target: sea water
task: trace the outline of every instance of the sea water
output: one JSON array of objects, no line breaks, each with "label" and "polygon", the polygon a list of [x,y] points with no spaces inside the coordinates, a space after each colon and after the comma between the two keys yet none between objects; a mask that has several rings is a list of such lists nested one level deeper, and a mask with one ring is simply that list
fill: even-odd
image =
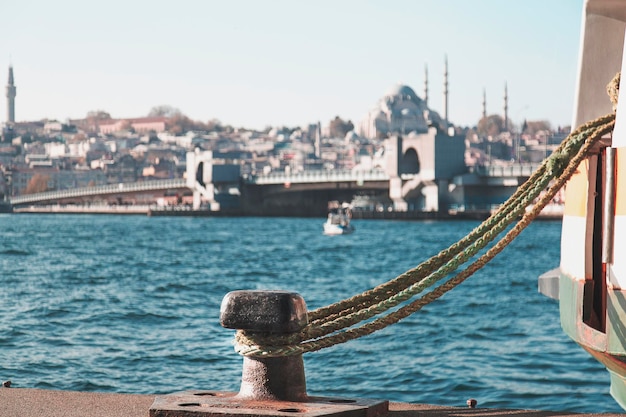
[{"label": "sea water", "polygon": [[[280,289],[300,292],[311,310],[340,300],[392,279],[460,239],[480,223],[471,221],[354,221],[356,233],[344,236],[323,236],[321,218],[198,218],[91,215],[7,215],[0,215],[0,380],[11,380],[14,387],[128,393],[165,394],[189,389],[239,391],[242,360],[233,350],[233,331],[219,326],[219,306],[226,292],[242,289]],[[561,331],[557,302],[537,293],[537,276],[559,265],[560,221],[543,221],[534,223],[488,265],[452,291],[398,324],[357,340],[304,355],[308,394],[377,399],[464,407],[467,399],[476,398],[479,406],[585,412],[622,412],[609,394],[609,373]]]}]

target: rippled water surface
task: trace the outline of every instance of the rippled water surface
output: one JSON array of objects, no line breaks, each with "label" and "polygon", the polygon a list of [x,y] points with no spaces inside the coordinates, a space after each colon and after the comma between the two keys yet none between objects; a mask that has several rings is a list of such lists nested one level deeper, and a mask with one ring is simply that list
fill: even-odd
[{"label": "rippled water surface", "polygon": [[[2,287],[0,298],[0,377],[17,387],[152,394],[198,389],[238,391],[242,359],[232,350],[233,331],[219,326],[219,307],[225,293],[239,289],[283,289],[300,292],[312,309],[343,299],[388,280],[413,267],[470,232],[479,223],[464,221],[442,222],[354,221],[357,231],[350,236],[324,236],[321,232],[323,219],[209,218],[153,218],[138,216],[0,215],[0,260]],[[558,265],[561,222],[536,222],[491,263],[449,294],[398,324],[361,339],[305,355],[308,394],[382,399],[459,406],[472,396],[480,406],[589,412],[622,412],[610,396],[608,372],[565,335],[560,328],[557,303],[537,293],[537,276]]]}]

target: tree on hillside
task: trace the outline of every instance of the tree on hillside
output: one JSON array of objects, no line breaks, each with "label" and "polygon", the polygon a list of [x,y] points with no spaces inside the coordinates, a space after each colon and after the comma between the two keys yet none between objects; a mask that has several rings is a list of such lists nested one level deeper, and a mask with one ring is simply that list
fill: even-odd
[{"label": "tree on hillside", "polygon": [[148,114],[148,117],[157,117],[161,116],[169,118],[182,115],[182,113],[179,109],[169,105],[159,105],[161,106],[156,106],[152,108]]},{"label": "tree on hillside", "polygon": [[23,193],[26,194],[31,194],[35,193],[44,192],[48,190],[48,182],[51,178],[49,176],[40,174],[35,174],[30,180],[26,188]]},{"label": "tree on hillside", "polygon": [[100,121],[109,120],[111,119],[111,115],[109,113],[102,110],[97,110],[93,111],[89,111],[86,116],[87,126],[96,127],[98,126]]},{"label": "tree on hillside", "polygon": [[551,131],[551,125],[549,121],[543,120],[538,121],[529,121],[525,122],[527,128],[521,133],[526,133],[533,136],[540,131]]},{"label": "tree on hillside", "polygon": [[342,120],[338,115],[330,122],[329,131],[331,137],[336,137],[341,138],[345,137],[346,134],[354,129],[354,126],[351,121],[347,121]]},{"label": "tree on hillside", "polygon": [[206,130],[210,132],[220,132],[224,130],[224,128],[219,120],[214,118],[214,119],[209,120],[206,125]]},{"label": "tree on hillside", "polygon": [[178,114],[170,117],[167,123],[169,131],[175,135],[179,135],[189,131],[203,131],[208,130],[207,125],[199,121],[195,121],[186,116],[182,114]]},{"label": "tree on hillside", "polygon": [[92,111],[88,111],[83,128],[91,132],[98,132],[98,127],[101,121],[110,120],[112,119],[110,114],[102,110],[96,110]]},{"label": "tree on hillside", "polygon": [[504,119],[499,115],[491,115],[481,119],[478,124],[476,129],[477,133],[480,137],[487,137],[489,136],[494,137],[505,130],[504,127]]},{"label": "tree on hillside", "polygon": [[216,119],[212,119],[206,124],[200,121],[194,121],[184,114],[177,108],[168,105],[154,106],[149,113],[147,117],[168,117],[167,126],[169,132],[178,135],[182,134],[189,131],[222,131],[226,128]]},{"label": "tree on hillside", "polygon": [[107,120],[111,119],[111,115],[109,113],[102,110],[94,110],[88,112],[86,117],[87,119],[96,120]]}]

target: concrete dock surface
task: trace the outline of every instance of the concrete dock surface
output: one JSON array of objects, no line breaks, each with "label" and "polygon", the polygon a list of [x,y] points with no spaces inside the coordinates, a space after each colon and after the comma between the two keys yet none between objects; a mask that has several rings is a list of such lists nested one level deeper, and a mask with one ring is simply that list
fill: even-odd
[{"label": "concrete dock surface", "polygon": [[[149,395],[61,391],[20,388],[0,388],[0,417],[148,417],[150,408],[156,396]],[[390,403],[389,417],[461,417],[476,416],[499,417],[509,416],[524,417],[536,417],[601,416],[605,417],[616,416],[626,416],[626,414],[583,414],[564,412],[492,409],[477,407],[473,408],[446,407],[430,405],[407,403]]]}]

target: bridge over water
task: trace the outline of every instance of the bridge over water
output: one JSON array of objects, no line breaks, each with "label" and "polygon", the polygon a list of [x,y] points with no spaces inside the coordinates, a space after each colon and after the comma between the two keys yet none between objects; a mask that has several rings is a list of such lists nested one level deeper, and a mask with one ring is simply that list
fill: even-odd
[{"label": "bridge over water", "polygon": [[[290,173],[286,172],[274,172],[267,174],[251,175],[235,178],[220,178],[213,175],[211,186],[214,195],[224,189],[234,187],[248,198],[255,200],[250,195],[256,194],[257,202],[251,205],[259,204],[260,200],[297,193],[318,193],[320,199],[329,198],[366,191],[378,190],[388,194],[391,176],[381,168],[371,170],[308,170]],[[207,184],[184,178],[157,180],[113,184],[27,194],[10,197],[10,203],[15,207],[55,203],[88,201],[97,199],[122,200],[125,196],[145,194],[151,198],[168,193],[187,193],[200,186],[206,188]],[[468,175],[492,187],[500,185],[517,186],[525,178],[529,177],[539,164],[515,164],[508,166],[482,166],[470,167]],[[420,183],[421,174],[402,174],[398,177],[405,183]],[[343,194],[336,194],[337,190],[344,190]],[[322,190],[327,194],[319,194]]]},{"label": "bridge over water", "polygon": [[[193,189],[188,180],[184,178],[143,181],[76,188],[63,190],[42,192],[15,196],[10,198],[10,203],[15,206],[48,202],[64,201],[86,197],[111,196],[159,191]],[[274,172],[269,174],[255,175],[250,175],[240,178],[243,183],[248,184],[267,186],[276,185],[307,184],[327,184],[331,189],[333,184],[344,182],[352,182],[362,185],[367,182],[376,181],[389,181],[389,176],[382,170],[359,171],[345,170],[310,170],[294,173]],[[222,181],[213,184],[218,185],[226,181]],[[239,182],[235,181],[231,178],[230,183]]]}]

